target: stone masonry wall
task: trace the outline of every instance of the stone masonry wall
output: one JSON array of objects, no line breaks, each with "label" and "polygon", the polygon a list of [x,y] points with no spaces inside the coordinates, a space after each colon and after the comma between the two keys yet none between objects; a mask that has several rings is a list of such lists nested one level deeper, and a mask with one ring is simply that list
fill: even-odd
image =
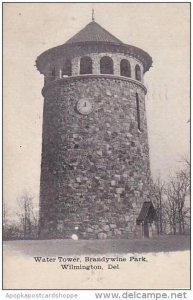
[{"label": "stone masonry wall", "polygon": [[[75,233],[81,238],[128,238],[139,233],[136,225],[136,220],[143,202],[148,199],[150,176],[149,156],[146,117],[145,106],[145,89],[139,84],[130,80],[124,80],[119,77],[101,76],[83,76],[78,78],[73,77],[56,81],[44,88],[43,93],[45,98],[41,176],[40,207],[40,238],[66,238]],[[93,102],[93,111],[88,115],[82,115],[76,110],[77,101],[84,98],[89,99]],[[139,95],[141,131],[138,130],[137,122],[136,93]]]}]

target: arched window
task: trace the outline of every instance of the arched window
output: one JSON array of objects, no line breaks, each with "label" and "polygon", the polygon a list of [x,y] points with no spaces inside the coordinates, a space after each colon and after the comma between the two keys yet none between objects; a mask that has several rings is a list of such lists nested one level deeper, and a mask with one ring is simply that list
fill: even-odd
[{"label": "arched window", "polygon": [[89,57],[85,57],[87,56],[83,57],[82,57],[80,61],[80,74],[92,74],[92,59]]},{"label": "arched window", "polygon": [[122,59],[120,65],[120,75],[123,76],[127,77],[131,77],[131,70],[129,61],[125,59]]},{"label": "arched window", "polygon": [[138,130],[141,131],[141,127],[140,116],[140,106],[138,93],[136,93],[136,104],[137,114],[137,118]]},{"label": "arched window", "polygon": [[62,69],[62,77],[71,76],[72,74],[72,70],[71,61],[70,60],[66,60]]},{"label": "arched window", "polygon": [[139,65],[136,65],[135,68],[135,79],[139,81],[141,81],[141,70]]},{"label": "arched window", "polygon": [[105,56],[101,58],[100,63],[100,73],[103,74],[113,74],[113,60],[109,57],[107,56]]}]

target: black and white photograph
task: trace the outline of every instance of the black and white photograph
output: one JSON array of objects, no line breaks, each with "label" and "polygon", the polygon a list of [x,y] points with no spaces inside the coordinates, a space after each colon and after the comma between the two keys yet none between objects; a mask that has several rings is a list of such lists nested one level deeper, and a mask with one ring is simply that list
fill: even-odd
[{"label": "black and white photograph", "polygon": [[33,3],[3,3],[3,179],[3,289],[47,289],[190,289],[190,78],[190,2],[172,3],[101,3]]}]

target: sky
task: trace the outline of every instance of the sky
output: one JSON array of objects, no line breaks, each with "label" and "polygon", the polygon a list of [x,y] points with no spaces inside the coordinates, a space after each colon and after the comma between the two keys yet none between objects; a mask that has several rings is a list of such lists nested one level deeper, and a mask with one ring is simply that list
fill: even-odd
[{"label": "sky", "polygon": [[39,195],[41,152],[43,100],[41,93],[43,85],[43,76],[36,70],[35,61],[37,56],[48,49],[62,44],[79,31],[91,21],[91,14],[93,5],[95,12],[95,21],[125,43],[141,48],[150,54],[153,59],[153,67],[145,74],[145,84],[148,90],[146,98],[146,104],[149,140],[151,172],[154,179],[159,175],[165,180],[176,170],[182,167],[182,156],[189,156],[189,127],[190,111],[189,48],[189,3],[184,3],[94,3],[4,3],[4,58],[4,100],[4,201],[10,209],[14,210],[19,196],[26,190],[33,194],[38,202]]}]

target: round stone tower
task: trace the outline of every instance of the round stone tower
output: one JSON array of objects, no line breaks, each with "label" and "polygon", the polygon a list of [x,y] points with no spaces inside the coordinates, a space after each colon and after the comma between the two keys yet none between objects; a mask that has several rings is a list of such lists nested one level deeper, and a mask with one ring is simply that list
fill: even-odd
[{"label": "round stone tower", "polygon": [[147,53],[136,47],[124,44],[94,21],[93,21],[64,44],[46,51],[37,58],[36,64],[38,69],[45,79],[42,93],[44,97],[43,130],[40,196],[40,238],[67,238],[75,234],[80,238],[126,238],[138,234],[139,230],[136,221],[142,206],[149,198],[150,169],[145,104],[146,89],[143,83],[143,77],[152,65],[152,59]]}]

